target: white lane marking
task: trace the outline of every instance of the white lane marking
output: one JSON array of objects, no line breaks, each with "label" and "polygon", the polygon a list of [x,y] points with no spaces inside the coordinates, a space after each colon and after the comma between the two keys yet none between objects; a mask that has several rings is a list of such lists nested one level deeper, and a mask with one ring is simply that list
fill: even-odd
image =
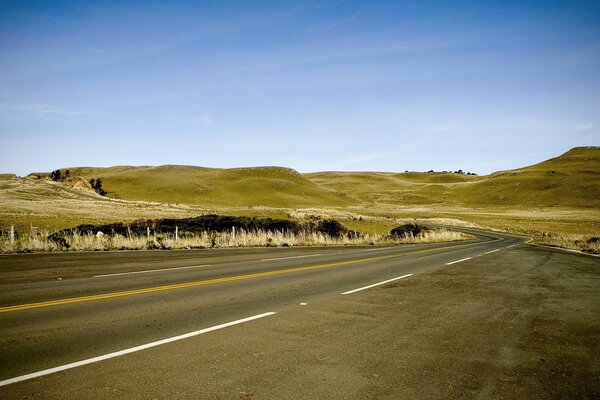
[{"label": "white lane marking", "polygon": [[450,265],[461,262],[466,261],[471,259],[473,257],[469,257],[462,259],[447,263],[446,264],[446,265]]},{"label": "white lane marking", "polygon": [[233,321],[207,328],[145,344],[119,351],[91,358],[36,372],[0,381],[0,387],[19,382],[35,378],[70,369],[90,364],[109,359],[128,354],[170,343],[195,336],[243,323],[266,317],[275,314],[274,311],[265,313]]},{"label": "white lane marking", "polygon": [[271,261],[280,260],[291,259],[300,258],[313,257],[323,255],[322,253],[317,253],[319,254],[314,254],[295,256],[284,257],[274,258],[262,259],[259,261]]},{"label": "white lane marking", "polygon": [[381,248],[369,249],[363,250],[366,252],[376,251],[387,250],[391,248],[389,247],[384,247],[386,248]]},{"label": "white lane marking", "polygon": [[342,295],[352,294],[353,293],[364,290],[374,287],[378,286],[391,282],[405,278],[414,275],[412,274],[407,274],[402,276],[394,278],[381,282],[370,285],[352,290],[342,293]]},{"label": "white lane marking", "polygon": [[93,278],[116,276],[134,274],[139,274],[157,272],[165,271],[178,270],[183,269],[198,268],[210,266],[210,264],[207,264],[203,265],[199,265],[179,267],[169,268],[158,269],[138,271],[128,272],[117,273],[97,275]]},{"label": "white lane marking", "polygon": [[485,255],[494,253],[499,251],[503,249],[494,249],[496,250],[489,251],[483,254],[485,254]]}]

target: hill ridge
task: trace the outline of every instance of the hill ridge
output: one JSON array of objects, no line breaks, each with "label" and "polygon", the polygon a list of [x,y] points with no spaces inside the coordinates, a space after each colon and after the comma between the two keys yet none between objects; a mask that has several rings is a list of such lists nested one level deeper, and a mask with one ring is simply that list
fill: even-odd
[{"label": "hill ridge", "polygon": [[342,208],[354,205],[385,206],[394,205],[445,204],[471,207],[491,205],[529,207],[571,206],[588,208],[600,207],[600,146],[584,146],[573,148],[558,156],[532,165],[482,176],[437,172],[356,172],[334,171],[303,173],[289,167],[269,166],[222,168],[169,164],[154,166],[70,167],[72,176],[82,176],[88,179],[101,178],[109,197],[117,199],[208,206],[259,206],[284,208],[305,207],[327,207]]}]

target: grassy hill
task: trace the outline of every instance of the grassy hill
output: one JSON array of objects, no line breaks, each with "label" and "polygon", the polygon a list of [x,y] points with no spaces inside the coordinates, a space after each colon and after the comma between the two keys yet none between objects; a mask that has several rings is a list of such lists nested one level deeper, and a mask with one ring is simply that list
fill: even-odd
[{"label": "grassy hill", "polygon": [[504,207],[522,209],[552,207],[600,208],[600,147],[581,147],[575,148],[560,156],[528,167],[481,176],[435,172],[424,173],[414,172],[397,173],[381,172],[324,172],[301,174],[292,169],[280,167],[264,167],[224,169],[169,165],[153,167],[120,166],[107,168],[78,167],[70,168],[71,176],[80,176],[88,179],[101,177],[109,198],[136,201],[142,201],[210,207],[328,208],[344,208],[352,206],[376,207],[380,205],[434,205],[458,207]]},{"label": "grassy hill", "polygon": [[436,204],[449,206],[476,207],[504,207],[521,209],[549,207],[600,208],[600,147],[581,147],[575,148],[560,156],[541,163],[515,170],[498,172],[487,176],[472,176],[450,173],[388,173],[372,172],[368,173],[336,172],[322,172],[306,175],[309,179],[320,185],[349,195],[371,204],[422,205]]},{"label": "grassy hill", "polygon": [[422,204],[428,205],[447,202],[448,195],[457,183],[470,182],[481,178],[451,173],[420,173],[416,172],[400,173],[365,172],[317,172],[319,173],[306,174],[307,178],[320,185],[348,195],[370,205],[383,204],[415,205]]},{"label": "grassy hill", "polygon": [[480,206],[492,204],[513,207],[553,207],[600,208],[600,147],[581,147],[573,149],[558,157],[531,166],[509,171],[497,172],[483,180],[475,181],[468,185],[457,185],[450,198],[453,202]]},{"label": "grassy hill", "polygon": [[216,207],[249,206],[272,207],[337,207],[349,205],[351,201],[348,197],[333,190],[319,186],[293,169],[278,167],[266,167],[221,169],[186,166],[167,165],[155,167],[133,167],[123,166],[107,168],[70,168],[71,174],[88,178],[102,178],[103,186],[110,198],[129,200]]}]

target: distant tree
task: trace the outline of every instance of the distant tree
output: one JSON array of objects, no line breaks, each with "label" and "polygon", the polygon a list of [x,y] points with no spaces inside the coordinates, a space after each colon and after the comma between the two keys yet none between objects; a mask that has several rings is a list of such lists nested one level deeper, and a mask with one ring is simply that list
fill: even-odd
[{"label": "distant tree", "polygon": [[52,171],[49,176],[53,181],[57,182],[62,180],[62,175],[60,170],[58,169],[53,171]]},{"label": "distant tree", "polygon": [[102,196],[105,196],[107,193],[102,186],[102,180],[101,178],[97,178],[95,184],[95,188],[96,192]]},{"label": "distant tree", "polygon": [[67,169],[64,174],[64,178],[66,179],[70,178],[70,170]]},{"label": "distant tree", "polygon": [[93,189],[99,194],[104,197],[107,193],[102,186],[102,179],[100,178],[96,178],[98,179],[91,178],[90,180],[90,184],[92,188]]}]

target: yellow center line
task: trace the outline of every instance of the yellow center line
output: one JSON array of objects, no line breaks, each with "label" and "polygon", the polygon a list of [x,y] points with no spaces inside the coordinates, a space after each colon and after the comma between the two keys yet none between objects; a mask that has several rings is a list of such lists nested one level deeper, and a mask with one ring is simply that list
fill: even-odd
[{"label": "yellow center line", "polygon": [[0,307],[0,313],[19,311],[45,307],[100,300],[151,293],[208,285],[280,275],[298,272],[353,265],[361,263],[378,261],[411,255],[431,252],[448,249],[452,249],[481,244],[481,242],[459,245],[447,246],[430,249],[421,250],[391,255],[366,258],[348,261],[343,261],[302,267],[298,267],[234,276],[182,283],[108,293],[55,300],[42,302]]}]

